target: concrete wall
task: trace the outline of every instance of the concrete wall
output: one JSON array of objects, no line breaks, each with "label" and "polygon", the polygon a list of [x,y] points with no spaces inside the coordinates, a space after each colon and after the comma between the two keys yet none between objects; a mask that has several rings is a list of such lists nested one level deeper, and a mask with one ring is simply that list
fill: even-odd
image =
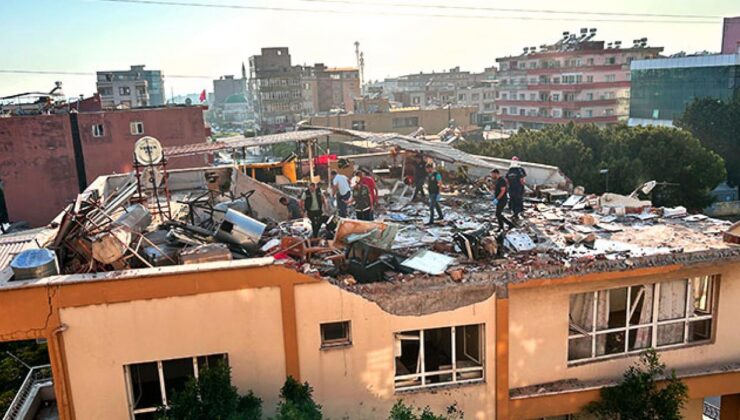
[{"label": "concrete wall", "polygon": [[[316,400],[324,406],[323,413],[328,418],[386,418],[396,400],[402,398],[405,403],[420,407],[429,406],[437,413],[444,413],[447,407],[456,403],[468,419],[495,418],[495,295],[480,303],[454,310],[420,317],[391,315],[366,299],[325,282],[296,286],[296,305],[299,355],[302,377],[314,387]],[[394,355],[394,333],[409,330],[464,325],[485,323],[485,383],[481,383],[423,391],[394,393],[395,360]],[[351,347],[321,350],[320,323],[351,320]]]},{"label": "concrete wall", "polygon": [[[26,220],[33,226],[40,226],[47,223],[62,210],[65,205],[79,193],[69,115],[36,115],[0,118],[0,179],[3,183],[10,220]],[[181,107],[94,112],[78,114],[79,126],[84,158],[87,183],[91,182],[100,175],[129,172],[132,168],[134,142],[145,134],[159,139],[165,147],[204,142],[210,133],[203,120],[203,109],[199,107]],[[203,165],[202,157],[176,158],[169,163],[168,168],[180,168]],[[144,134],[132,136],[129,124],[136,121],[144,122]],[[93,137],[92,128],[94,124],[103,124],[105,136]]]},{"label": "concrete wall", "polygon": [[539,288],[510,290],[510,387],[514,388],[573,378],[584,381],[603,379],[618,379],[626,368],[637,360],[637,356],[621,357],[569,367],[567,362],[569,298],[571,294],[630,285],[685,278],[711,274],[721,274],[714,343],[677,349],[660,351],[661,359],[670,369],[695,368],[740,360],[740,338],[737,334],[737,321],[740,317],[740,308],[736,303],[740,297],[740,265],[727,265],[708,268],[688,270],[676,273],[618,281],[579,283],[559,286],[555,285]]},{"label": "concrete wall", "polygon": [[722,47],[721,54],[733,54],[740,53],[740,17],[725,17],[723,24]]},{"label": "concrete wall", "polygon": [[266,407],[274,407],[286,375],[279,287],[220,292],[181,297],[62,309],[60,313],[62,321],[69,328],[63,333],[67,358],[70,386],[77,419],[129,419],[128,400],[123,366],[128,364],[217,353],[228,353],[233,378],[232,382],[243,394],[251,389],[262,398]]}]

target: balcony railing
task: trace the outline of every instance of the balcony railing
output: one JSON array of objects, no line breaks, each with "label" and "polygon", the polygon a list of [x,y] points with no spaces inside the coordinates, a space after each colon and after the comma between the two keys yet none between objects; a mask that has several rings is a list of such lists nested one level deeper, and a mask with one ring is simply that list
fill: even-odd
[{"label": "balcony railing", "polygon": [[52,374],[50,365],[43,365],[31,368],[5,414],[2,420],[13,420],[24,419],[30,406],[42,385],[51,384],[52,378]]},{"label": "balcony railing", "polygon": [[703,406],[703,415],[708,418],[714,420],[719,420],[720,418],[720,408],[715,406],[712,404],[706,401],[704,401]]}]

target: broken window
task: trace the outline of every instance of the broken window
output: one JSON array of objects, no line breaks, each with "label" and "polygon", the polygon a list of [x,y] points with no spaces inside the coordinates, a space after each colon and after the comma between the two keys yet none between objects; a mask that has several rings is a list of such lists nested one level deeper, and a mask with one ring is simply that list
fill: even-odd
[{"label": "broken window", "polygon": [[395,349],[396,363],[395,385],[397,390],[421,388],[445,384],[473,382],[483,380],[484,376],[484,348],[483,325],[468,325],[464,326],[447,327],[423,330],[408,331],[395,334]]},{"label": "broken window", "polygon": [[640,285],[570,295],[568,361],[605,358],[612,355],[637,352],[650,347],[661,348],[711,340],[712,334],[713,309],[716,291],[717,276],[706,276],[644,285]]},{"label": "broken window", "polygon": [[321,339],[321,346],[322,348],[351,345],[350,326],[350,321],[343,321],[341,322],[325,323],[320,325]]},{"label": "broken window", "polygon": [[169,399],[173,394],[182,390],[189,379],[194,377],[197,379],[200,372],[205,368],[214,366],[220,362],[228,364],[227,354],[215,354],[206,356],[192,357],[128,365],[124,367],[129,393],[129,406],[134,419],[138,420],[151,418],[160,406],[167,407]]},{"label": "broken window", "polygon": [[103,137],[105,134],[104,125],[102,124],[93,124],[92,127],[92,133],[93,137]]}]

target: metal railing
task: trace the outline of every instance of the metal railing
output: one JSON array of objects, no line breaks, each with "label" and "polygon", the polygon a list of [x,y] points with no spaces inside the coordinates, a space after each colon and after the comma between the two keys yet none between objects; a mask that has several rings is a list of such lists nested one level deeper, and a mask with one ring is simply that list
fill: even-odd
[{"label": "metal railing", "polygon": [[715,406],[710,403],[706,401],[704,401],[703,406],[703,415],[713,420],[719,420],[720,418],[720,408]]},{"label": "metal railing", "polygon": [[52,374],[50,365],[35,366],[31,368],[3,417],[3,420],[15,420],[23,418],[23,410],[29,401],[33,399],[38,391],[35,385],[52,380]]}]

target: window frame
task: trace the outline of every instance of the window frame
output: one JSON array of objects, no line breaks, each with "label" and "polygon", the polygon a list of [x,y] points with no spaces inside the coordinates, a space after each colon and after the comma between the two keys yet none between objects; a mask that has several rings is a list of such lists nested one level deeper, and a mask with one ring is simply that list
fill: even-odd
[{"label": "window frame", "polygon": [[141,121],[131,121],[130,124],[130,134],[133,135],[143,135],[144,133],[144,123]]},{"label": "window frame", "polygon": [[[569,357],[571,340],[581,338],[591,337],[591,356],[567,361],[568,367],[599,361],[639,354],[647,348],[652,348],[660,351],[709,344],[715,341],[716,321],[718,305],[719,287],[721,280],[721,274],[712,274],[708,275],[689,277],[644,284],[636,284],[613,288],[595,290],[591,292],[574,293],[569,296],[587,293],[593,293],[591,331],[571,333],[570,305],[568,311],[568,332],[566,340],[567,345],[566,357]],[[640,324],[631,324],[629,315],[625,317],[625,326],[597,330],[597,319],[598,293],[627,288],[626,308],[630,308],[632,296],[631,290],[642,286],[653,287],[653,298],[651,314],[651,319],[648,323]],[[660,285],[679,280],[686,280],[686,301],[684,307],[684,315],[679,318],[659,320],[660,290]],[[693,285],[693,281],[702,279],[707,278],[711,281],[707,297],[710,302],[708,315],[692,316],[692,304],[689,291]],[[596,349],[597,337],[620,332],[625,333],[624,351],[610,354],[596,355]],[[683,323],[683,337],[680,343],[658,345],[658,330],[660,326],[677,324]],[[644,329],[650,328],[651,339],[648,347],[633,350],[629,350],[629,333],[634,330]],[[689,341],[690,324],[707,320],[712,320],[710,337],[703,340]]]},{"label": "window frame", "polygon": [[91,128],[92,136],[96,138],[106,137],[105,136],[105,131],[104,124],[100,123],[94,123],[96,124],[92,124]]},{"label": "window frame", "polygon": [[[338,321],[334,321],[321,323],[319,325],[320,338],[321,344],[320,348],[323,350],[336,348],[343,347],[347,347],[352,345],[352,335],[351,320],[342,320]],[[332,325],[333,324],[339,324],[346,325],[346,337],[341,339],[327,340],[325,336],[324,326]]]},{"label": "window frame", "polygon": [[[394,371],[394,393],[465,384],[482,383],[486,381],[486,350],[485,323],[461,325],[447,326],[414,330],[408,330],[394,333],[394,344],[400,346],[401,340],[419,341],[418,360],[418,372],[398,375],[396,367]],[[426,372],[425,349],[425,341],[424,332],[444,328],[450,329],[451,358],[451,368]],[[470,367],[458,367],[456,338],[457,334],[457,328],[478,327],[478,347],[479,360],[474,360],[471,356],[467,356],[481,365]],[[426,383],[426,378],[430,376],[440,376],[442,375],[451,375],[451,381],[431,383]],[[480,378],[458,379],[458,373],[480,372]],[[412,380],[419,377],[420,384],[399,387],[398,382]],[[418,332],[418,339],[408,334]],[[394,363],[395,365],[399,356],[394,355]],[[464,348],[467,342],[463,339]]]},{"label": "window frame", "polygon": [[[124,375],[127,391],[127,401],[131,418],[135,419],[138,414],[156,413],[160,406],[168,410],[169,406],[167,395],[167,389],[164,374],[164,362],[191,358],[193,366],[193,376],[197,381],[199,378],[199,373],[198,358],[202,357],[221,356],[228,366],[229,360],[228,353],[213,353],[188,357],[131,363],[123,366],[124,370]],[[161,405],[154,407],[148,407],[135,409],[134,392],[133,384],[131,376],[131,367],[137,365],[146,364],[149,363],[156,363],[157,367]]]}]

